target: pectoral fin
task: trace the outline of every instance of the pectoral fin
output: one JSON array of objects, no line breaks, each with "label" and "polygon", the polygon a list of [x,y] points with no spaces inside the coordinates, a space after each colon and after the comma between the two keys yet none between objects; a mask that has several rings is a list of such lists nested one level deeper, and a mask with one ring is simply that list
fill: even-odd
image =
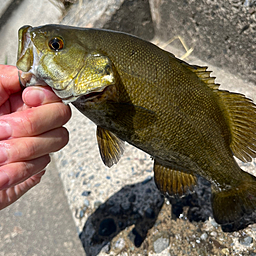
[{"label": "pectoral fin", "polygon": [[121,157],[124,151],[125,143],[114,134],[111,132],[98,126],[97,127],[97,132],[96,132],[98,144],[99,149],[102,160],[106,166],[111,167],[112,165],[117,163]]},{"label": "pectoral fin", "polygon": [[154,174],[155,182],[158,188],[162,193],[172,195],[180,195],[180,196],[187,192],[187,189],[192,190],[194,185],[196,185],[197,181],[196,177],[192,174],[176,170],[172,168],[166,167],[160,164],[155,160],[154,165]]}]

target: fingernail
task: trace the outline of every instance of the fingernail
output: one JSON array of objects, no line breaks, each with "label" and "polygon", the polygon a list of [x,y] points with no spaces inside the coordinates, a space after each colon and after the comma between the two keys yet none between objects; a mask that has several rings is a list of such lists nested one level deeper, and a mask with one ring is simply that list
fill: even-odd
[{"label": "fingernail", "polygon": [[24,98],[25,96],[25,103],[30,106],[30,105],[37,106],[35,105],[40,105],[44,102],[45,98],[45,93],[39,88],[29,88],[25,93]]},{"label": "fingernail", "polygon": [[7,138],[11,137],[12,133],[12,131],[11,127],[9,123],[5,121],[0,121],[0,140],[9,139]]},{"label": "fingernail", "polygon": [[0,147],[0,164],[2,164],[6,162],[8,158],[8,157],[7,153],[5,149]]},{"label": "fingernail", "polygon": [[7,188],[9,183],[9,178],[5,172],[4,171],[0,171],[0,190]]}]

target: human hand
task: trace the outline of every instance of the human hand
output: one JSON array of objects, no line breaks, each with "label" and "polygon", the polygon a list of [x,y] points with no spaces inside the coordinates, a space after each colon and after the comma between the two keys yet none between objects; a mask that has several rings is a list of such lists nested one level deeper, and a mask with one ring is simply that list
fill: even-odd
[{"label": "human hand", "polygon": [[62,126],[71,118],[71,112],[69,106],[63,104],[59,98],[55,95],[49,87],[28,87],[22,92],[20,87],[17,68],[13,66],[0,65],[0,210],[6,207],[14,202],[31,188],[40,182],[41,177],[44,173],[44,169],[50,161],[49,153],[57,151],[66,145],[68,141],[68,131]]}]

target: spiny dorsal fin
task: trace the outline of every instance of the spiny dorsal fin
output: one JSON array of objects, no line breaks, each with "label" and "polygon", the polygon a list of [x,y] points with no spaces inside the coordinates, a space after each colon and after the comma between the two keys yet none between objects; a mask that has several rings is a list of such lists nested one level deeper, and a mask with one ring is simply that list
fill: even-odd
[{"label": "spiny dorsal fin", "polygon": [[155,182],[158,188],[162,193],[172,195],[180,195],[180,196],[184,194],[189,190],[193,190],[193,187],[196,185],[197,181],[196,177],[192,174],[176,170],[172,168],[166,167],[160,164],[155,160],[154,163],[154,176]]},{"label": "spiny dorsal fin", "polygon": [[219,90],[217,92],[221,99],[224,115],[229,126],[230,132],[231,134],[230,147],[234,155],[242,161],[247,162],[251,161],[252,159],[256,157],[256,105],[252,101],[241,94],[236,93],[232,93],[228,91]]},{"label": "spiny dorsal fin", "polygon": [[206,71],[208,67],[206,66],[203,67],[195,65],[191,65],[183,61],[182,60],[181,64],[191,71],[195,73],[203,82],[207,84],[207,86],[208,86],[213,89],[217,89],[219,88],[219,84],[215,84],[215,77],[210,77],[211,71]]},{"label": "spiny dorsal fin", "polygon": [[99,149],[102,160],[106,166],[111,167],[112,165],[117,163],[120,159],[124,151],[125,143],[125,142],[118,138],[116,135],[109,131],[98,126],[97,127],[97,132],[96,132],[98,144]]}]

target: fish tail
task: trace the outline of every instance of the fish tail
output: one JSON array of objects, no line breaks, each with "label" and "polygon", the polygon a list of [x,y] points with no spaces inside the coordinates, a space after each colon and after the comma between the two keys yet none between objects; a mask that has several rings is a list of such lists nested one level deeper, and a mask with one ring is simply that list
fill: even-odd
[{"label": "fish tail", "polygon": [[248,173],[243,171],[241,179],[238,184],[238,185],[233,187],[229,189],[221,190],[212,189],[212,203],[213,215],[217,223],[222,224],[230,224],[239,221],[243,217],[250,215],[252,212],[256,211],[256,178]]}]

